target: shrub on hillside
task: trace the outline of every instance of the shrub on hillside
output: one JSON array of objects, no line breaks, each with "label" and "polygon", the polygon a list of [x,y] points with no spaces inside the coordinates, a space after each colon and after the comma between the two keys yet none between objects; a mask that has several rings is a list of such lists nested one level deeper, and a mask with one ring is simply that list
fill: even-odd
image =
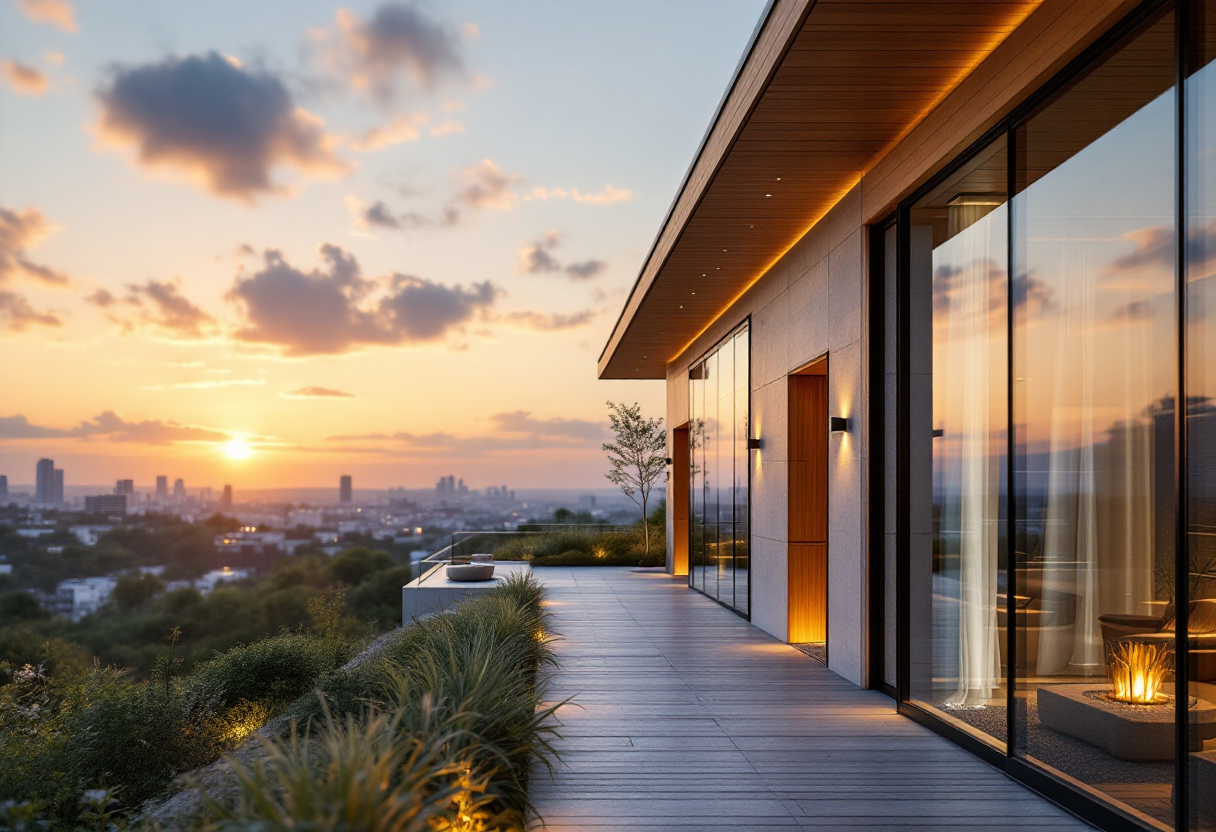
[{"label": "shrub on hillside", "polygon": [[287,632],[249,644],[233,648],[200,665],[189,681],[188,698],[195,707],[204,707],[208,702],[229,709],[243,701],[263,704],[275,711],[311,690],[317,679],[349,658],[353,645],[334,642],[301,633]]},{"label": "shrub on hillside", "polygon": [[[413,775],[399,772],[386,779],[387,787],[370,796],[341,773],[382,769],[385,747],[416,749],[425,738],[444,732],[440,767],[448,770],[433,787],[453,790],[442,809],[445,816],[481,816],[486,828],[519,828],[528,806],[527,777],[535,762],[546,763],[552,753],[545,739],[552,730],[546,723],[553,709],[542,705],[546,690],[536,671],[553,660],[541,585],[529,575],[512,578],[482,598],[467,601],[448,614],[421,620],[404,629],[375,659],[350,670],[333,672],[319,686],[323,699],[307,696],[291,708],[295,724],[324,723],[320,741],[307,748],[272,742],[270,774],[281,782],[303,782],[300,765],[310,752],[321,759],[311,769],[318,796],[315,801],[292,803],[292,822],[325,828],[337,793],[348,787],[359,817],[388,818],[407,803],[424,816],[428,810],[409,784]],[[224,809],[220,828],[249,828],[282,829],[277,807],[256,799],[269,781],[261,772],[245,768],[239,774],[245,798],[238,809]],[[365,713],[369,703],[374,707],[366,727],[384,714],[394,741],[387,746],[380,732],[371,737],[356,732],[349,718]],[[354,735],[363,748],[357,761],[347,762]]]},{"label": "shrub on hillside", "polygon": [[339,553],[326,567],[326,573],[330,580],[353,586],[360,584],[375,573],[393,568],[394,564],[388,553],[383,551],[373,551],[361,546],[356,546]]},{"label": "shrub on hillside", "polygon": [[63,734],[70,739],[64,750],[68,781],[80,789],[104,784],[121,787],[122,801],[131,807],[161,791],[177,773],[204,765],[226,749],[213,725],[218,715],[209,703],[203,707],[188,707],[180,679],[173,679],[131,683],[113,669],[100,669],[88,675],[78,695],[81,707],[68,711]]},{"label": "shrub on hillside", "polygon": [[402,587],[411,580],[411,569],[407,566],[397,566],[386,570],[377,572],[349,591],[346,601],[349,614],[362,622],[374,622],[378,630],[401,624],[402,600]]}]

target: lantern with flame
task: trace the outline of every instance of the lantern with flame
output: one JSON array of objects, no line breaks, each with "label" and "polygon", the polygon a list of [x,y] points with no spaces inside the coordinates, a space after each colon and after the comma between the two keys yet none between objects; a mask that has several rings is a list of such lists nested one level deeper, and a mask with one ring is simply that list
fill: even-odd
[{"label": "lantern with flame", "polygon": [[1170,651],[1166,645],[1134,642],[1117,642],[1111,653],[1109,665],[1113,689],[1109,697],[1120,702],[1145,705],[1166,701],[1167,697],[1160,694],[1160,689],[1170,668]]}]

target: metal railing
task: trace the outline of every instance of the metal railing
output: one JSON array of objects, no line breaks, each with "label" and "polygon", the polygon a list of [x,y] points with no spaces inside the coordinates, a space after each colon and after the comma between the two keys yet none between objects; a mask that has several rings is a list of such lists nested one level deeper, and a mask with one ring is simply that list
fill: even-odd
[{"label": "metal railing", "polygon": [[561,524],[526,524],[526,528],[514,530],[458,531],[451,533],[449,544],[423,559],[422,563],[434,564],[448,562],[454,557],[470,556],[474,554],[489,554],[497,556],[510,546],[524,555],[531,555],[530,541],[557,533],[630,534],[638,534],[636,527],[604,524],[565,525]]}]

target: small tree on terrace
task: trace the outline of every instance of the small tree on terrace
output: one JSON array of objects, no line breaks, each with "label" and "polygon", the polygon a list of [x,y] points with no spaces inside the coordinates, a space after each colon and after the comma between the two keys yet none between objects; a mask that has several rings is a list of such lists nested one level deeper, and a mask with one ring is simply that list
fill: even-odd
[{"label": "small tree on terrace", "polygon": [[609,419],[617,440],[613,443],[603,443],[602,448],[607,454],[612,469],[605,475],[642,509],[645,554],[649,555],[649,536],[648,503],[650,494],[658,478],[665,472],[666,458],[665,432],[662,418],[643,418],[638,403],[631,406],[608,401]]}]

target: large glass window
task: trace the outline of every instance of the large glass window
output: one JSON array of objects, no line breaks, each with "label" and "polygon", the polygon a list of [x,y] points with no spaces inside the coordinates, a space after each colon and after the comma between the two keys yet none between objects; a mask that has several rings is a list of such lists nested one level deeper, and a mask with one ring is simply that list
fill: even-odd
[{"label": "large glass window", "polygon": [[689,372],[690,432],[690,585],[742,613],[748,615],[749,525],[749,466],[747,442],[749,415],[749,333],[746,325],[724,340]]},{"label": "large glass window", "polygon": [[1013,199],[1014,347],[1016,475],[1018,645],[1016,751],[1098,790],[1140,816],[1172,828],[1174,767],[1173,644],[1170,580],[1174,556],[1173,453],[1177,357],[1175,289],[1175,21],[1167,7],[1027,120],[1015,133],[1017,190]]},{"label": "large glass window", "polygon": [[983,150],[910,209],[910,437],[913,505],[910,550],[911,697],[961,728],[995,744],[1004,743],[1007,718],[1004,677],[1004,538],[1002,526],[1007,422],[1007,172],[1005,140],[1001,138]]},{"label": "large glass window", "polygon": [[[1054,780],[1114,805],[1146,828],[1216,831],[1216,67],[1216,0],[1191,0],[1181,22],[1171,1],[1140,9],[1107,40],[1099,56],[1052,88],[1050,97],[1010,117],[997,139],[959,161],[900,208],[897,236],[885,239],[888,325],[884,357],[887,434],[886,548],[897,552],[901,696],[948,725],[1058,777]],[[1175,86],[1181,59],[1186,93],[1180,102]],[[1186,127],[1180,159],[1178,125]]]},{"label": "large glass window", "polygon": [[1216,60],[1216,2],[1208,0],[1192,4],[1186,106],[1188,131],[1186,137],[1188,273],[1185,287],[1186,321],[1187,555],[1188,573],[1184,582],[1188,597],[1188,692],[1195,705],[1189,707],[1187,774],[1191,829],[1216,830],[1216,710],[1205,706],[1216,701],[1216,437]]}]

